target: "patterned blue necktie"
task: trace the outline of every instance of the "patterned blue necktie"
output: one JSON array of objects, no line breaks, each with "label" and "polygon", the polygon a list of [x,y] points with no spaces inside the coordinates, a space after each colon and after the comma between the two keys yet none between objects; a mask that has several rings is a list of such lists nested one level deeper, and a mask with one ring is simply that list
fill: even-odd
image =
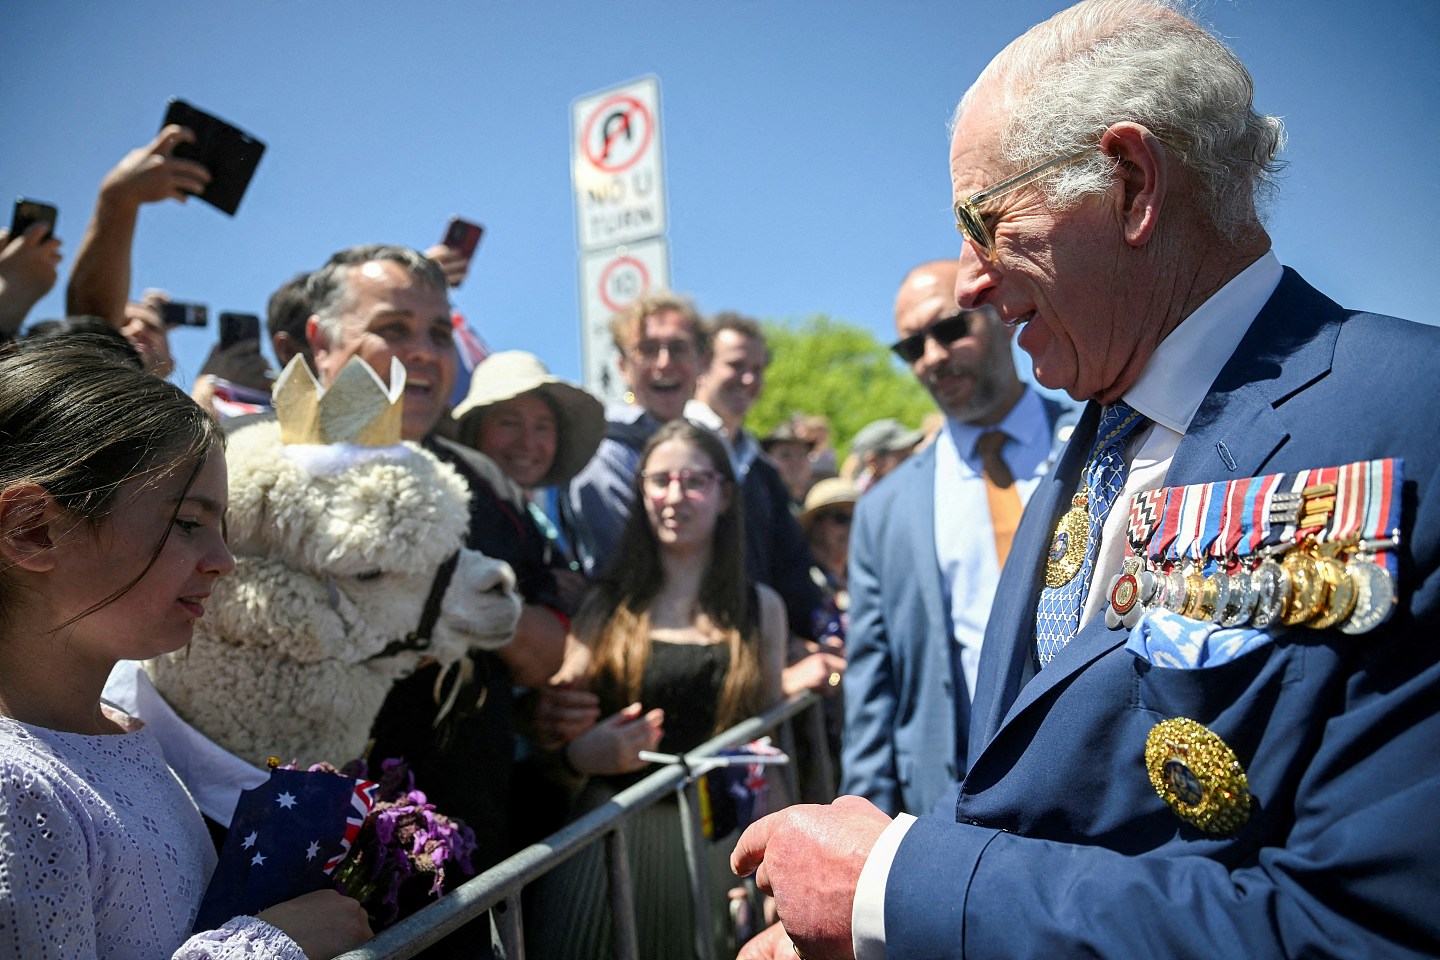
[{"label": "patterned blue necktie", "polygon": [[1061,520],[1051,544],[1046,566],[1045,585],[1040,594],[1036,620],[1036,646],[1041,667],[1047,665],[1078,631],[1081,610],[1091,581],[1104,521],[1125,481],[1128,468],[1123,456],[1124,442],[1137,427],[1148,420],[1122,401],[1102,409],[1096,440],[1082,472],[1082,491],[1072,500],[1072,508]]}]

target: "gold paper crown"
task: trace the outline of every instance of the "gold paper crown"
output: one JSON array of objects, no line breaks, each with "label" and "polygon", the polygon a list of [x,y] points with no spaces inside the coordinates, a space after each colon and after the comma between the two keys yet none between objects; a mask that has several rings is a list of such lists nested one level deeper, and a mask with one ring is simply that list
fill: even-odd
[{"label": "gold paper crown", "polygon": [[384,447],[396,445],[401,439],[405,369],[398,359],[392,357],[389,390],[371,367],[357,356],[350,358],[328,389],[322,389],[305,360],[298,355],[291,360],[274,384],[273,400],[280,427],[281,442],[285,444],[352,444],[361,446]]}]

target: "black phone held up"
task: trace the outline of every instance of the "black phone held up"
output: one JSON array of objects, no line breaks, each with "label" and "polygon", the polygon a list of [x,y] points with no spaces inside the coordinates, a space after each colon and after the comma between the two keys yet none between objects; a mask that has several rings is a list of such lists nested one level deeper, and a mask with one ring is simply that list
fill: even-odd
[{"label": "black phone held up", "polygon": [[456,251],[468,259],[472,257],[484,233],[484,226],[453,215],[447,226],[442,245]]},{"label": "black phone held up", "polygon": [[258,343],[260,336],[260,321],[258,315],[233,312],[221,312],[218,317],[219,343],[221,349],[226,349],[243,340],[254,340]]},{"label": "black phone held up", "polygon": [[49,224],[49,229],[43,239],[49,239],[53,233],[58,211],[55,205],[29,199],[23,196],[16,199],[13,209],[9,235],[12,240],[22,235],[35,223],[42,222]]},{"label": "black phone held up", "polygon": [[204,327],[208,324],[208,309],[204,304],[178,301],[170,301],[162,304],[160,309],[162,320],[167,327],[185,326]]},{"label": "black phone held up", "polygon": [[195,135],[194,143],[179,143],[172,154],[176,157],[193,160],[206,167],[211,178],[200,198],[226,213],[234,215],[265,149],[265,144],[242,130],[178,98],[169,100],[162,126],[174,123],[189,128]]}]

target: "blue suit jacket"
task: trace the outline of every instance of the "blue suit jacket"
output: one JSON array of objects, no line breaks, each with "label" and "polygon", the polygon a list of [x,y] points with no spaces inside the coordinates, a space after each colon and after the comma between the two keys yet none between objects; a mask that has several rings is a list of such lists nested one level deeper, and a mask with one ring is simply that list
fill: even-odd
[{"label": "blue suit jacket", "polygon": [[[1033,668],[1034,613],[1048,540],[1073,488],[1098,416],[1092,405],[1053,475],[1035,493],[1017,535],[984,644],[971,731],[971,766],[960,792],[956,823],[922,817],[904,837],[889,876],[884,909],[890,957],[1159,957],[1440,956],[1440,576],[1440,329],[1342,310],[1289,271],[1214,384],[1175,454],[1166,484],[1198,483],[1391,456],[1404,457],[1400,606],[1390,623],[1362,637],[1296,628],[1277,630],[1270,643],[1227,664],[1203,670],[1155,668],[1125,651],[1126,631],[1091,621],[1043,672]],[[1178,819],[1150,786],[1143,760],[1145,738],[1156,722],[1181,715],[1205,724],[1230,746],[1244,766],[1256,804],[1249,822],[1232,837],[1211,836]]]},{"label": "blue suit jacket", "polygon": [[851,604],[848,629],[840,792],[864,796],[891,815],[901,811],[924,812],[958,779],[967,725],[957,723],[949,614],[934,541],[934,445],[908,459],[863,496],[856,507],[849,549],[848,586]]},{"label": "blue suit jacket", "polygon": [[[933,444],[900,465],[857,503],[849,550],[848,587],[851,601],[847,643],[848,665],[844,680],[845,714],[839,793],[862,795],[893,816],[896,812],[927,813],[947,792],[952,796],[964,769],[969,725],[969,700],[955,658],[949,604],[935,547],[935,448]],[[1067,404],[1041,398],[1051,431],[1071,408]]]}]

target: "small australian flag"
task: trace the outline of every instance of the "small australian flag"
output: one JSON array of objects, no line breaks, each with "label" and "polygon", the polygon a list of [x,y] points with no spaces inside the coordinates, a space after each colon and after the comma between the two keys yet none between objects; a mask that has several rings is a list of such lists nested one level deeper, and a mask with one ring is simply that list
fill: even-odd
[{"label": "small australian flag", "polygon": [[215,870],[200,907],[194,930],[212,930],[234,917],[253,914],[298,896],[333,886],[333,872],[344,859],[376,799],[378,784],[326,772],[272,768],[266,784],[242,792]]}]

